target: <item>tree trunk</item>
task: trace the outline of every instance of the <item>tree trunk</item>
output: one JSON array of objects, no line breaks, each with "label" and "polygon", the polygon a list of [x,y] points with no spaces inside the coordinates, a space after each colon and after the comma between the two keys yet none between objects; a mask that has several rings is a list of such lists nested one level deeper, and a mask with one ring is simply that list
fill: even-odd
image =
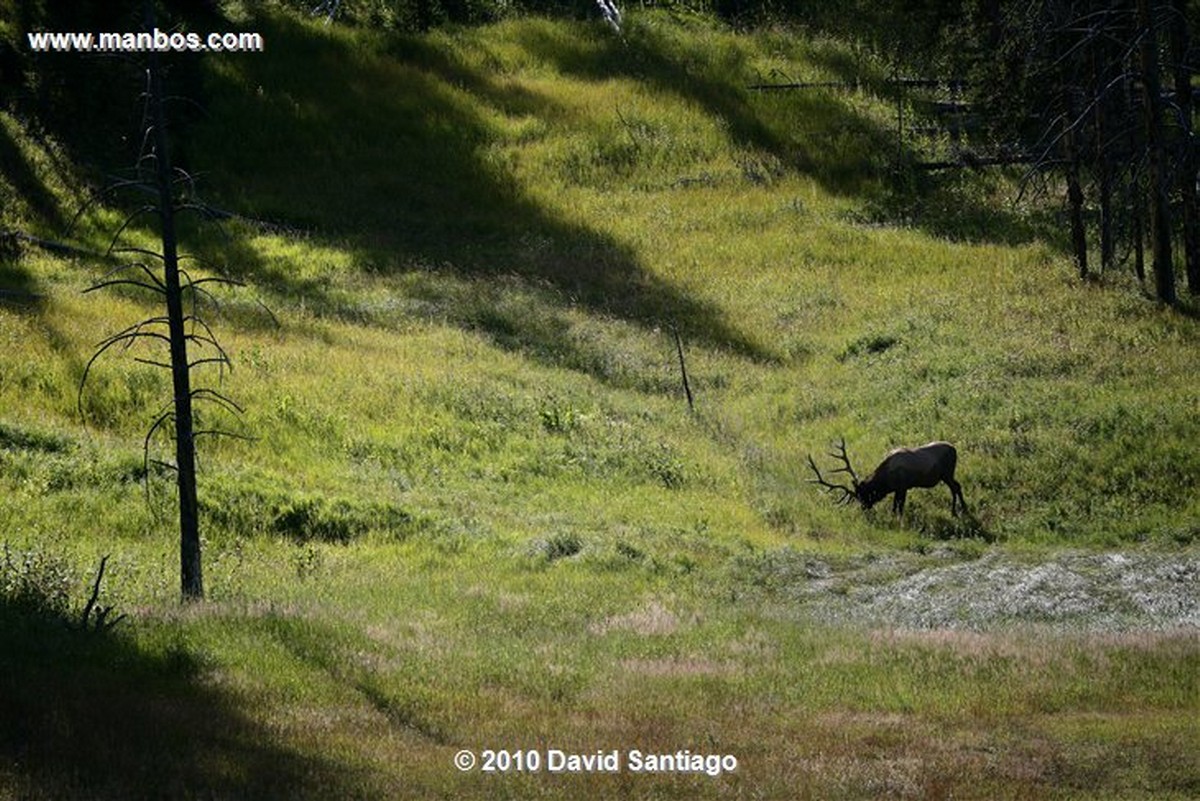
[{"label": "tree trunk", "polygon": [[152,50],[149,54],[150,105],[154,129],[154,149],[164,269],[164,276],[174,398],[176,460],[180,517],[181,590],[184,601],[201,600],[204,596],[195,469],[195,449],[192,400],[182,293],[179,270],[174,216],[173,179],[163,105],[164,92],[158,54]]},{"label": "tree trunk", "polygon": [[1116,249],[1113,228],[1112,179],[1112,170],[1108,155],[1100,153],[1099,198],[1100,224],[1099,236],[1100,240],[1101,270],[1107,272],[1114,268]]},{"label": "tree trunk", "polygon": [[1191,66],[1188,59],[1189,41],[1186,0],[1173,0],[1170,30],[1170,46],[1175,99],[1180,120],[1180,137],[1178,161],[1184,254],[1188,289],[1191,294],[1200,296],[1200,213],[1197,196],[1197,166],[1193,144]]},{"label": "tree trunk", "polygon": [[1176,302],[1175,281],[1171,247],[1171,222],[1168,171],[1159,70],[1157,38],[1149,0],[1137,0],[1138,27],[1140,36],[1139,55],[1143,87],[1143,112],[1149,163],[1150,222],[1156,295],[1164,303]]},{"label": "tree trunk", "polygon": [[1132,229],[1131,236],[1134,253],[1134,271],[1139,283],[1144,284],[1146,279],[1145,264],[1145,209],[1142,196],[1136,184],[1132,189]]},{"label": "tree trunk", "polygon": [[1089,275],[1087,256],[1087,243],[1083,209],[1084,199],[1080,178],[1080,156],[1077,138],[1077,105],[1074,99],[1075,86],[1065,87],[1068,127],[1064,141],[1067,164],[1067,184],[1072,244],[1075,258],[1081,279],[1087,279]]},{"label": "tree trunk", "polygon": [[1113,54],[1108,47],[1098,54],[1093,52],[1091,61],[1092,75],[1092,89],[1094,101],[1094,153],[1097,173],[1099,214],[1099,239],[1102,272],[1113,270],[1115,262],[1115,246],[1113,216],[1113,179],[1114,175],[1112,145],[1108,140],[1111,125],[1110,118],[1114,103],[1106,88],[1109,78],[1105,70]]},{"label": "tree trunk", "polygon": [[[1139,106],[1133,78],[1136,69],[1131,57],[1122,67],[1123,71],[1120,118],[1126,133],[1125,140],[1128,151],[1124,158],[1127,168],[1121,204],[1127,213],[1129,225],[1129,243],[1134,257],[1134,274],[1143,286],[1146,280],[1145,263],[1145,224],[1147,192],[1140,186],[1138,171],[1136,165],[1145,152],[1142,126],[1138,124]],[[1128,34],[1131,41],[1136,35],[1136,24]]]}]

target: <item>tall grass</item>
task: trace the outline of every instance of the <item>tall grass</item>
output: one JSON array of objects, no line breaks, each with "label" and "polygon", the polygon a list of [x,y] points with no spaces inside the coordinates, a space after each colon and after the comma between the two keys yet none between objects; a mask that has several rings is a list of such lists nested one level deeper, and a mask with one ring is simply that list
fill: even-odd
[{"label": "tall grass", "polygon": [[[68,588],[33,627],[0,627],[7,723],[0,727],[0,797],[157,795],[499,797],[626,794],[650,797],[1188,797],[1197,791],[1195,634],[885,633],[815,624],[770,573],[740,566],[816,553],[827,559],[969,559],[994,548],[1190,547],[1198,531],[1197,327],[1194,318],[1154,305],[1120,277],[1082,287],[1037,218],[991,206],[1004,180],[958,180],[910,202],[887,181],[889,103],[871,89],[881,68],[844,43],[776,29],[739,34],[700,18],[633,12],[620,38],[601,25],[527,19],[412,36],[318,23],[287,12],[247,11],[270,44],[267,54],[205,58],[205,114],[179,140],[207,200],[244,218],[187,232],[187,248],[250,285],[223,293],[218,327],[236,369],[211,379],[248,410],[238,425],[255,440],[206,440],[201,450],[201,498],[210,604],[177,609],[169,474],[143,465],[142,436],[170,390],[161,372],[116,356],[97,364],[77,415],[77,382],[97,340],[147,313],[137,296],[78,294],[102,268],[26,249],[0,269],[23,298],[0,300],[0,541],[50,571],[1,583],[0,617],[30,620],[10,587]],[[895,445],[953,439],[971,518],[952,520],[946,490],[913,493],[905,520],[833,506],[805,482],[805,457],[843,436],[861,472]],[[723,778],[490,776],[453,771],[455,750],[488,748],[673,749],[735,753],[743,767]],[[44,225],[42,206],[77,207],[76,180],[16,118],[3,125],[28,174],[6,183],[5,226]],[[111,554],[105,597],[133,615],[107,639],[81,639],[63,629],[101,554]],[[861,69],[861,92],[759,96],[744,87],[774,70],[799,79],[843,78]],[[82,219],[78,238],[101,248],[121,212],[103,207]],[[684,403],[671,326],[681,329],[697,410]],[[138,767],[144,750],[182,754],[167,771]]]}]

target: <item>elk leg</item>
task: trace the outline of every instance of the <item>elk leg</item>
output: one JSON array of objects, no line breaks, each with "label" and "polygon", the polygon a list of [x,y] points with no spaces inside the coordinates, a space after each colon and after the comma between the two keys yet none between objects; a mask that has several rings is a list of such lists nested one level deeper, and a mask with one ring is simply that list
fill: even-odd
[{"label": "elk leg", "polygon": [[952,478],[947,478],[946,482],[952,493],[952,515],[957,516],[960,505],[963,512],[967,512],[967,507],[962,493],[961,484]]},{"label": "elk leg", "polygon": [[906,490],[897,490],[895,493],[893,503],[893,512],[898,515],[902,516],[906,499]]}]

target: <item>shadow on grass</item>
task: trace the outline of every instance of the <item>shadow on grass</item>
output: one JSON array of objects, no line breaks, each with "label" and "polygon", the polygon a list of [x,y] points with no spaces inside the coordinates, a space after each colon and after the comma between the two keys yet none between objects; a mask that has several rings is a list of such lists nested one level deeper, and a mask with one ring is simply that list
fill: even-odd
[{"label": "shadow on grass", "polygon": [[[860,84],[863,90],[894,111],[898,100],[902,100],[907,138],[898,147],[896,126],[890,122],[887,126],[875,125],[873,132],[874,146],[882,149],[875,169],[887,178],[868,196],[863,221],[868,223],[913,225],[935,236],[961,241],[1015,246],[1038,241],[1050,241],[1065,252],[1069,244],[1061,235],[1066,223],[1062,219],[1057,226],[1043,215],[1033,216],[1015,207],[1011,201],[994,196],[997,185],[1018,183],[1024,167],[1006,168],[989,167],[927,171],[916,166],[929,159],[920,144],[913,141],[912,128],[939,128],[941,119],[921,112],[922,105],[933,108],[927,101],[935,98],[936,89],[897,86],[892,80],[893,76],[879,65],[848,58],[844,50],[825,47],[812,52],[811,59],[837,81]],[[966,141],[968,152],[979,144]]]},{"label": "shadow on grass", "polygon": [[[459,59],[427,37],[394,36],[363,46],[364,33],[308,22],[280,13],[261,13],[245,26],[261,32],[270,50],[205,60],[204,119],[178,141],[177,162],[194,170],[223,207],[311,232],[316,240],[353,253],[357,270],[379,273],[434,272],[481,286],[481,298],[497,276],[515,276],[541,295],[540,318],[494,313],[485,302],[451,310],[448,321],[484,332],[502,347],[607,379],[597,358],[573,337],[564,312],[572,306],[651,328],[675,322],[689,341],[770,362],[777,355],[720,311],[647,269],[634,249],[586,224],[556,215],[524,190],[495,144],[498,125],[557,119],[570,112],[535,89]],[[943,235],[968,228],[937,213],[910,213],[922,197],[891,193],[880,181],[894,147],[888,127],[829,93],[803,93],[762,101],[736,83],[748,54],[735,45],[701,53],[690,39],[673,38],[672,27],[632,23],[623,38],[600,26],[530,22],[514,29],[518,45],[566,75],[590,81],[632,78],[679,97],[719,119],[739,147],[774,157],[786,168],[812,175],[834,193],[867,198],[872,222],[910,221]],[[234,237],[201,244],[202,255],[253,282],[317,309],[338,307],[341,288],[298,265],[282,268]],[[852,61],[831,55],[831,71],[852,70]],[[971,226],[995,216],[981,207],[973,213]],[[957,214],[968,204],[957,200],[941,205]]]},{"label": "shadow on grass", "polygon": [[341,632],[306,621],[271,614],[258,621],[257,634],[265,641],[273,641],[286,650],[292,658],[314,670],[327,675],[332,681],[351,688],[373,709],[387,719],[391,726],[417,736],[430,743],[448,745],[456,741],[445,727],[413,701],[396,697],[373,675],[357,666],[347,654],[361,651],[365,643],[353,643]]},{"label": "shadow on grass", "polygon": [[[16,262],[7,260],[4,254],[0,253],[0,309],[8,309],[23,313],[38,312],[44,304],[44,295],[40,292],[37,281]],[[0,248],[5,248],[4,243],[0,241]]]},{"label": "shadow on grass", "polygon": [[117,630],[103,634],[70,630],[61,617],[10,598],[0,598],[0,794],[25,799],[233,798],[248,799],[357,797],[363,795],[363,777],[326,759],[297,753],[275,743],[273,734],[246,717],[233,696],[205,684],[197,660],[181,647],[168,647],[157,653],[144,651]]},{"label": "shadow on grass", "polygon": [[[212,119],[240,121],[236,141],[217,125],[200,126],[188,148],[194,162],[209,169],[222,203],[250,215],[313,231],[316,238],[351,251],[364,270],[382,274],[426,270],[472,281],[516,276],[529,285],[553,290],[546,297],[651,327],[675,320],[693,340],[755,358],[770,359],[770,352],[725,320],[718,308],[694,298],[645,269],[632,249],[604,234],[554,215],[529,196],[490,148],[497,118],[563,114],[551,99],[454,61],[416,37],[391,42],[394,59],[358,51],[356,42],[346,31],[321,29],[285,16],[267,15],[253,23],[273,45],[271,57],[231,59],[215,64],[207,93]],[[244,276],[279,291],[319,303],[330,287],[279,271],[234,242],[234,250],[219,257]],[[501,345],[523,347],[506,322],[494,331],[494,315],[481,314],[461,322],[492,334]],[[544,329],[537,332],[535,351],[570,352],[575,345],[566,337],[546,348]]]},{"label": "shadow on grass", "polygon": [[29,161],[19,144],[15,141],[7,124],[0,124],[0,173],[27,207],[54,228],[62,228],[66,221],[55,195],[42,181],[37,171]]},{"label": "shadow on grass", "polygon": [[[913,225],[934,235],[965,241],[1023,244],[1047,236],[1046,226],[1033,223],[1023,214],[988,197],[986,173],[953,171],[938,174],[912,169],[923,157],[910,140],[899,145],[893,121],[871,116],[854,106],[846,90],[822,89],[755,93],[737,83],[737,76],[748,74],[744,52],[732,47],[714,54],[693,52],[681,47],[660,25],[632,25],[623,39],[614,38],[605,30],[572,29],[568,36],[561,27],[529,25],[521,29],[520,43],[532,54],[552,64],[564,74],[595,81],[623,77],[649,84],[664,94],[674,94],[720,120],[738,146],[771,154],[789,169],[813,177],[830,193],[865,200],[864,223]],[[807,57],[834,80],[857,85],[878,103],[895,106],[898,90],[876,61],[851,56],[845,48],[826,45],[810,48]],[[913,120],[914,109],[906,102],[906,126],[933,124],[933,119]],[[906,88],[910,102],[914,90]]]}]

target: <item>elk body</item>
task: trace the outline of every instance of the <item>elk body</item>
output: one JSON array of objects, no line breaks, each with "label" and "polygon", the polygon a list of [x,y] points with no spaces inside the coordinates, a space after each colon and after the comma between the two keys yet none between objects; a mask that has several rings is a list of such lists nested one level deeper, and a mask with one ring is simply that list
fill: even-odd
[{"label": "elk body", "polygon": [[933,442],[914,448],[899,448],[890,452],[866,481],[859,481],[850,463],[843,438],[838,447],[839,453],[830,455],[841,460],[844,466],[831,472],[844,472],[850,476],[852,486],[830,483],[822,475],[810,455],[807,462],[817,478],[809,480],[827,489],[842,492],[841,502],[857,501],[867,510],[889,495],[893,495],[893,512],[902,515],[908,490],[915,488],[931,488],[944,482],[952,492],[951,513],[957,515],[960,509],[967,511],[961,486],[954,476],[957,460],[956,448],[948,442]]}]

